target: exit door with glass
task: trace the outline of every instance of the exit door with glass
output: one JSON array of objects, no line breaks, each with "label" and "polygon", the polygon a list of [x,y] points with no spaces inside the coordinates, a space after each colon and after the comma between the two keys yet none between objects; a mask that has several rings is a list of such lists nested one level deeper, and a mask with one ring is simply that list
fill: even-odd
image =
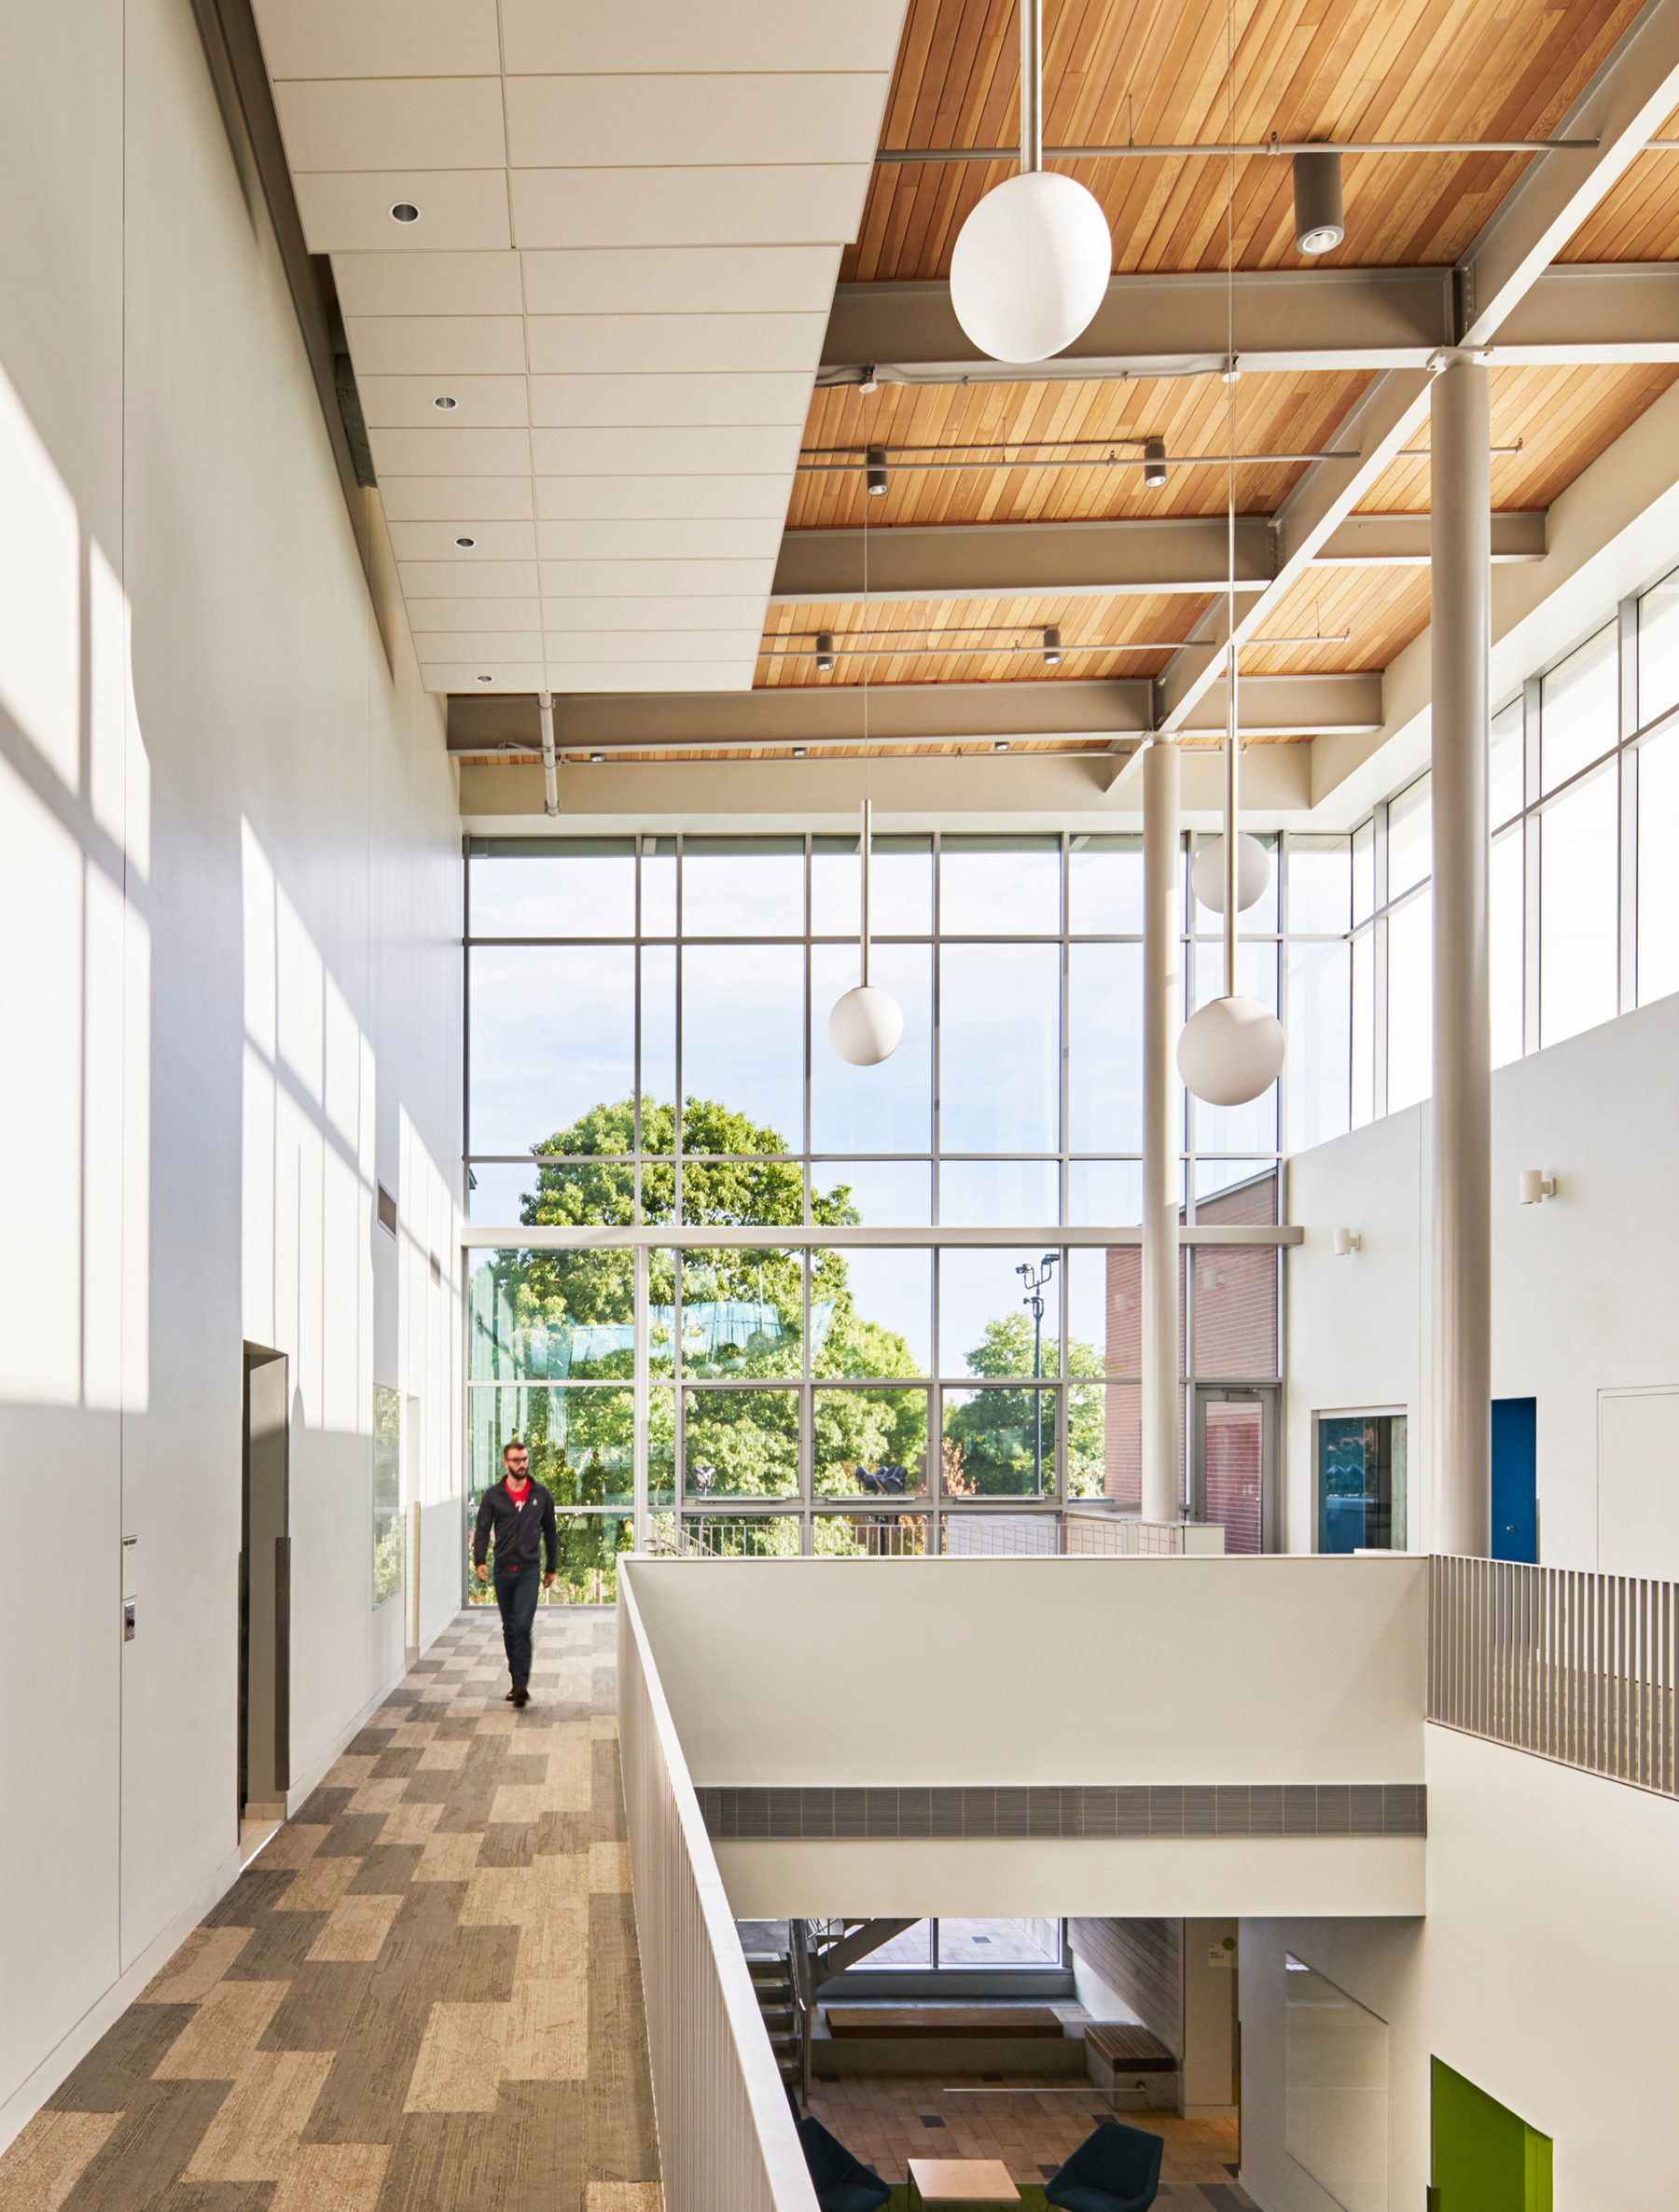
[{"label": "exit door with glass", "polygon": [[1226,1554],[1253,1554],[1281,1548],[1281,1527],[1276,1487],[1277,1386],[1273,1385],[1195,1383],[1192,1389],[1190,1518],[1224,1528]]}]

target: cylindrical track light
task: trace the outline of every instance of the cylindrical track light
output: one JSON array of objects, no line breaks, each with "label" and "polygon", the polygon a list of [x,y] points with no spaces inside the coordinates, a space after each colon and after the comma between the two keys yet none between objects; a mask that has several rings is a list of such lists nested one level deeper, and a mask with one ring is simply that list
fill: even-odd
[{"label": "cylindrical track light", "polygon": [[831,672],[835,666],[834,636],[832,632],[825,630],[818,633],[816,648],[816,666],[819,672]]},{"label": "cylindrical track light", "polygon": [[888,488],[886,448],[881,445],[870,445],[866,449],[866,477],[867,492],[870,495],[883,495]]},{"label": "cylindrical track light", "polygon": [[1043,635],[1042,657],[1045,664],[1051,667],[1059,666],[1062,660],[1062,642],[1060,628],[1052,625],[1045,628]]},{"label": "cylindrical track light", "polygon": [[1318,256],[1341,245],[1345,235],[1342,197],[1341,155],[1338,149],[1297,153],[1292,159],[1297,250],[1304,256]]},{"label": "cylindrical track light", "polygon": [[1164,439],[1150,436],[1145,442],[1144,480],[1145,488],[1156,489],[1164,487],[1166,481],[1166,460]]}]

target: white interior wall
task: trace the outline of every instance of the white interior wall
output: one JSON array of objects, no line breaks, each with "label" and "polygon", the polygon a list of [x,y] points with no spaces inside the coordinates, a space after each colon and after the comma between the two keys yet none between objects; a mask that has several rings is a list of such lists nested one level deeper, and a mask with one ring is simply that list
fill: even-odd
[{"label": "white interior wall", "polygon": [[1283,1960],[1290,1950],[1389,2024],[1389,2204],[1420,2206],[1429,2173],[1429,2058],[1436,2054],[1553,2139],[1555,2202],[1602,2212],[1647,2212],[1679,2196],[1679,2160],[1670,2119],[1674,1986],[1679,1983],[1679,1881],[1674,1873],[1675,1806],[1668,1800],[1448,1731],[1428,1729],[1429,1902],[1426,1921],[1245,1920],[1242,1929],[1242,2183],[1267,2212],[1333,2212],[1334,2201],[1285,2153]]},{"label": "white interior wall", "polygon": [[[459,1154],[458,804],[437,704],[422,693],[372,497],[364,504],[382,608],[371,599],[259,192],[241,186],[186,0],[97,0],[17,18],[0,86],[0,477],[9,523],[0,559],[0,1017],[10,1066],[0,1106],[13,1191],[0,1323],[0,1496],[19,1541],[0,1652],[0,2141],[11,2136],[233,1868],[242,1335],[286,1351],[292,1363],[293,1778],[307,1783],[401,1664],[402,1604],[371,1610],[371,1394],[375,1379],[418,1393],[429,1410],[425,1499],[441,1509],[460,1494],[452,1167]],[[373,1225],[374,1174],[402,1196],[405,1234],[445,1262],[440,1284]],[[138,1635],[119,1640],[122,1537],[138,1540]]]},{"label": "white interior wall", "polygon": [[[1679,1239],[1679,1130],[1671,1105],[1679,1084],[1679,997],[1669,998],[1499,1070],[1492,1075],[1493,1394],[1536,1397],[1541,1556],[1547,1565],[1597,1567],[1600,1391],[1679,1385],[1679,1331],[1674,1330],[1672,1255]],[[1393,1405],[1408,1410],[1408,1546],[1425,1551],[1431,1540],[1429,1405],[1431,1270],[1429,1119],[1426,1102],[1293,1158],[1289,1173],[1290,1218],[1306,1226],[1306,1242],[1288,1254],[1287,1539],[1291,1550],[1310,1550],[1314,1542],[1312,1413]],[[1538,1168],[1558,1179],[1557,1197],[1529,1208],[1516,1202],[1520,1168]],[[1330,1242],[1336,1226],[1359,1231],[1363,1248],[1338,1259]],[[1670,1540],[1679,1542],[1679,1483],[1673,1484]]]}]

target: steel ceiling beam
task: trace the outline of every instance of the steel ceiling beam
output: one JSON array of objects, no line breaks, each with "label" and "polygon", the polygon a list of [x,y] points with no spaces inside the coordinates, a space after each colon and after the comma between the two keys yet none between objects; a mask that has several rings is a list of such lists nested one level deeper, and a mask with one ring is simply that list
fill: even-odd
[{"label": "steel ceiling beam", "polygon": [[[1227,523],[1216,516],[1092,522],[909,526],[867,532],[868,601],[1206,594],[1225,588],[1228,558]],[[863,602],[863,532],[811,529],[784,534],[770,603],[853,606]],[[1323,566],[1424,566],[1429,557],[1429,518],[1425,515],[1353,516],[1338,527],[1313,559]],[[1239,589],[1257,590],[1271,580],[1273,561],[1271,520],[1264,515],[1238,518],[1236,576]],[[1493,516],[1493,559],[1500,561],[1533,560],[1545,556],[1546,516],[1537,510]]]},{"label": "steel ceiling beam", "polygon": [[[960,328],[942,281],[840,285],[835,294],[818,381],[828,386],[858,380],[867,366],[885,383],[1044,382],[1216,373],[1230,351],[1228,281],[1216,272],[1113,277],[1103,306],[1080,338],[1053,360],[1029,365],[1000,364],[980,353]],[[1239,273],[1235,287],[1235,352],[1248,373],[1332,372],[1426,366],[1432,355],[1457,340],[1459,273],[1450,269],[1317,268]],[[1496,359],[1536,365],[1679,360],[1679,265],[1655,264],[1572,265],[1538,271],[1520,298],[1520,314],[1498,331]],[[1545,165],[1534,174],[1559,190],[1583,162],[1600,175],[1603,154]],[[1465,264],[1482,295],[1512,256],[1489,247],[1484,265]]]}]

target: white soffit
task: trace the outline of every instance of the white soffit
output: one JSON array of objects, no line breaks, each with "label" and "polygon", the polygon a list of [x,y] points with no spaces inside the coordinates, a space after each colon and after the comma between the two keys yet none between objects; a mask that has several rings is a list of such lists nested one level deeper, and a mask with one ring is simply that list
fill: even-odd
[{"label": "white soffit", "polygon": [[634,691],[749,688],[841,249],[857,228],[903,21],[906,0],[861,0],[839,22],[806,0],[735,0],[722,12],[669,0],[254,0],[308,246],[330,257],[424,680],[433,690]]}]

